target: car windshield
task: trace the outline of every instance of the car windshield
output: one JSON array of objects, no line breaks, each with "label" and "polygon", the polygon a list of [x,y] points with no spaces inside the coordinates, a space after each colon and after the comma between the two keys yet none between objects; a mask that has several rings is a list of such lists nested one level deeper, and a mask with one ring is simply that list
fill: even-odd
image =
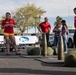
[{"label": "car windshield", "polygon": [[76,31],[74,29],[70,29],[69,32],[70,33],[74,33]]}]

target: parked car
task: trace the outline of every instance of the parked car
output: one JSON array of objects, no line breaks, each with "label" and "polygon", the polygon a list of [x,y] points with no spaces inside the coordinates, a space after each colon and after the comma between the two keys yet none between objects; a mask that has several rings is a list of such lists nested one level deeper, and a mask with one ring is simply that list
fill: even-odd
[{"label": "parked car", "polygon": [[50,46],[53,46],[54,44],[54,33],[50,33],[49,36],[49,42]]},{"label": "parked car", "polygon": [[[68,31],[67,42],[68,48],[70,48],[74,47],[74,42],[73,38],[75,30],[75,28],[69,28]],[[49,41],[52,46],[54,45],[54,33],[51,33],[49,36]]]},{"label": "parked car", "polygon": [[67,43],[68,47],[70,48],[74,47],[74,41],[73,37],[74,37],[75,28],[72,28],[68,29],[68,30]]}]

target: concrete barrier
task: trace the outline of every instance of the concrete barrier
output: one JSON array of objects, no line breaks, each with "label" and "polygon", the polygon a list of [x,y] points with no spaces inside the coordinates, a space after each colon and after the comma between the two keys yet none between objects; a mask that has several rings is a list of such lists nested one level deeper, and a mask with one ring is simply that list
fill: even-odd
[{"label": "concrete barrier", "polygon": [[64,64],[65,62],[64,66],[71,67],[76,67],[76,50],[75,49],[72,49],[68,50],[68,52],[65,56],[65,57]]},{"label": "concrete barrier", "polygon": [[64,48],[62,36],[59,37],[58,48],[58,60],[64,60]]}]

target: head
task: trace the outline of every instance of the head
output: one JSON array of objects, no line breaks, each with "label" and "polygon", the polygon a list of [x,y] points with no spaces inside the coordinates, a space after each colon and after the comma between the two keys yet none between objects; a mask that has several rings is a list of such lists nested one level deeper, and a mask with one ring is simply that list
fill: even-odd
[{"label": "head", "polygon": [[45,17],[44,20],[46,22],[48,22],[48,17]]},{"label": "head", "polygon": [[61,21],[57,21],[56,24],[56,26],[61,26]]},{"label": "head", "polygon": [[64,27],[68,28],[65,20],[62,20],[61,22],[63,26],[66,26]]},{"label": "head", "polygon": [[73,10],[76,15],[76,6]]},{"label": "head", "polygon": [[10,19],[11,17],[11,15],[8,11],[6,14],[6,19]]},{"label": "head", "polygon": [[67,21],[63,20],[61,21],[62,25],[65,25],[67,23],[65,22]]}]

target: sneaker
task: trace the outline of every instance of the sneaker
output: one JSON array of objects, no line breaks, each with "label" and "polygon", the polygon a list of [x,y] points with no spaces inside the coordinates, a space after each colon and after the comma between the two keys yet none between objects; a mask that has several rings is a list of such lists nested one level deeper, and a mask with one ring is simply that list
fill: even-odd
[{"label": "sneaker", "polygon": [[68,51],[63,52],[66,54],[67,52]]}]

